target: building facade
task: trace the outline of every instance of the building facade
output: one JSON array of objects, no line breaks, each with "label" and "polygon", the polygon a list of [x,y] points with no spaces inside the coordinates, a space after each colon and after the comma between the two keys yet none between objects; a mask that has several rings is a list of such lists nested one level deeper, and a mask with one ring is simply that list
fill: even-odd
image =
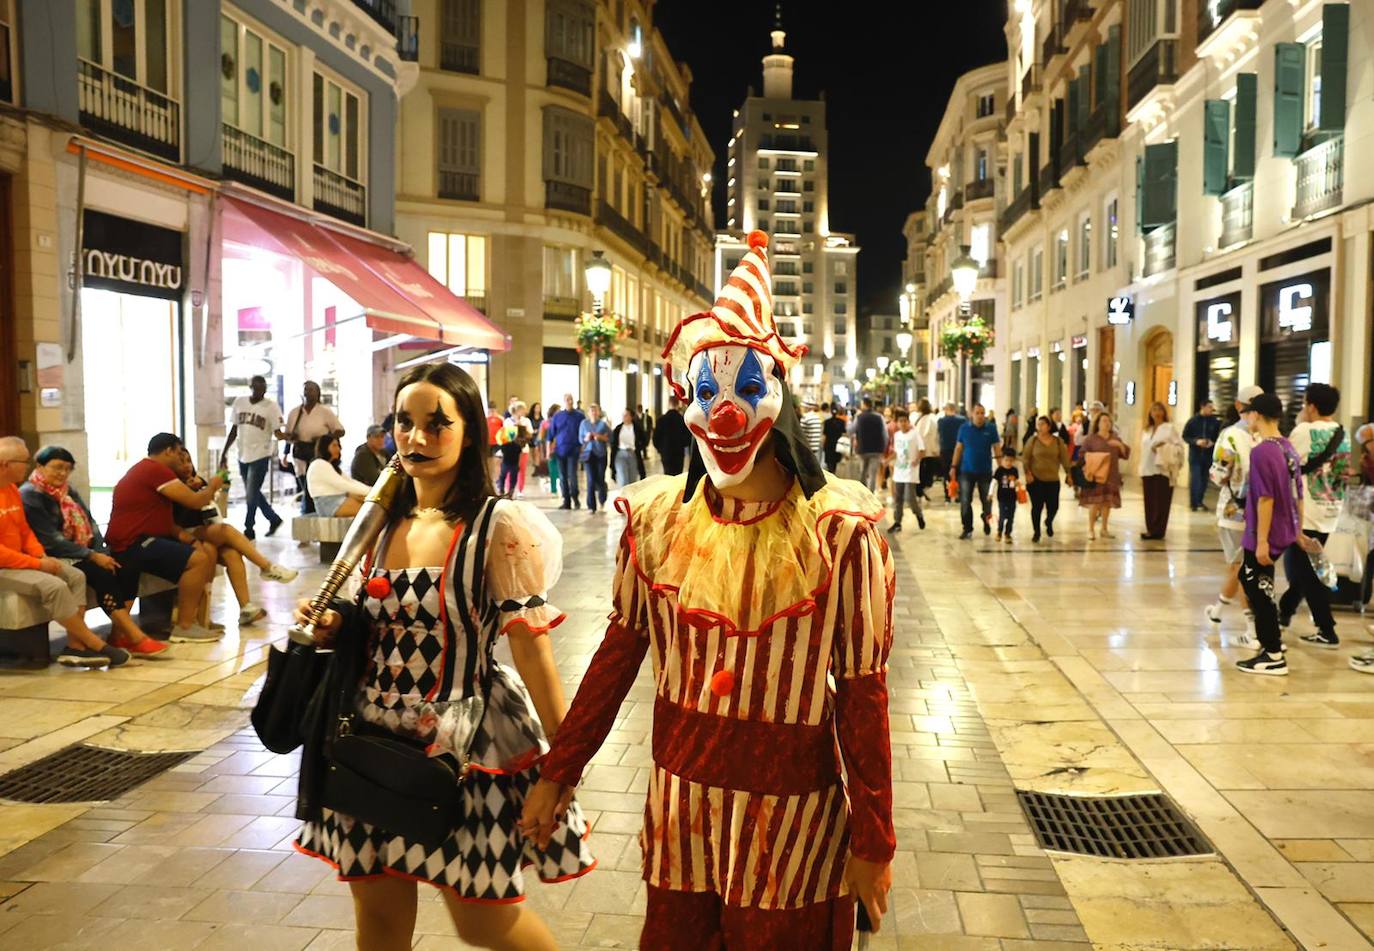
[{"label": "building facade", "polygon": [[[599,400],[616,418],[625,407],[642,404],[657,414],[667,394],[656,361],[671,327],[683,316],[708,307],[711,234],[706,188],[713,155],[689,106],[691,71],[674,59],[652,21],[652,4],[621,0],[414,0],[411,11],[432,28],[421,31],[418,87],[403,100],[397,138],[400,160],[397,194],[398,234],[424,255],[431,274],[492,318],[511,336],[511,349],[477,371],[489,376],[491,397],[503,406],[508,395],[548,402],[570,392],[587,401]],[[614,356],[597,360],[576,350],[573,319],[592,308],[582,273],[597,252],[612,264],[612,281],[603,307],[629,327]]]},{"label": "building facade", "polygon": [[757,228],[770,234],[775,312],[781,334],[791,343],[804,343],[809,352],[793,371],[792,384],[802,396],[822,401],[851,398],[859,361],[857,342],[857,258],[860,249],[853,235],[832,231],[828,191],[829,168],[825,101],[794,98],[794,58],[785,52],[785,34],[779,22],[771,34],[771,52],[763,58],[763,95],[751,91],[734,115],[726,165],[727,217],[725,232],[716,239],[716,286],[728,276],[745,252],[744,236]]},{"label": "building facade", "polygon": [[926,252],[929,237],[927,212],[923,208],[909,214],[903,223],[903,236],[907,247],[902,266],[902,293],[899,299],[899,313],[904,325],[913,338],[911,350],[906,356],[916,374],[910,388],[917,397],[929,396],[932,355],[929,314],[924,302],[928,288],[926,270]]},{"label": "building facade", "polygon": [[[1005,349],[1006,302],[1005,269],[997,254],[1000,237],[998,206],[1005,200],[998,170],[1002,163],[1002,119],[1007,95],[1006,64],[997,62],[959,76],[925,160],[931,171],[932,192],[924,212],[929,226],[925,244],[927,285],[923,302],[930,338],[937,342],[925,391],[933,403],[979,401],[990,406],[999,400],[994,371]],[[951,265],[966,253],[980,264],[977,284],[967,304],[971,315],[981,317],[997,333],[996,344],[982,364],[965,367],[937,352],[942,329],[960,319],[962,303],[953,283]]]}]

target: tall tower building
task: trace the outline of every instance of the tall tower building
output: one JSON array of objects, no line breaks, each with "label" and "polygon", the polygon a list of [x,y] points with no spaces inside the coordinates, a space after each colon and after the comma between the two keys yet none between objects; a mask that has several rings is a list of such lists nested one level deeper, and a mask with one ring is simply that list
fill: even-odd
[{"label": "tall tower building", "polygon": [[716,282],[718,288],[747,249],[743,237],[756,228],[770,233],[775,312],[781,333],[789,340],[805,343],[810,352],[793,372],[793,391],[813,400],[851,399],[854,377],[860,373],[857,350],[857,243],[852,235],[831,231],[828,195],[828,153],[825,100],[797,99],[793,92],[794,57],[787,53],[780,12],[771,34],[771,52],[763,58],[763,96],[752,88],[735,114],[725,173],[728,199],[726,229],[716,240]]}]

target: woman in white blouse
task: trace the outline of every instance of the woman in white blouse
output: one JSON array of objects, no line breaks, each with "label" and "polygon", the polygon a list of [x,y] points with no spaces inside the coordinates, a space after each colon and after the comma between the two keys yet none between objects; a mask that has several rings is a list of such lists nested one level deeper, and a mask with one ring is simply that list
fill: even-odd
[{"label": "woman in white blouse", "polygon": [[315,501],[317,515],[323,517],[351,517],[357,513],[371,487],[342,474],[340,465],[341,449],[338,437],[331,433],[319,437],[315,444],[315,456],[307,468],[306,477],[308,490]]},{"label": "woman in white blouse", "polygon": [[1181,441],[1170,421],[1167,407],[1162,402],[1155,402],[1150,408],[1140,437],[1141,469],[1144,497],[1146,531],[1140,534],[1142,539],[1158,540],[1163,538],[1167,529],[1173,492],[1173,477],[1178,449]]}]

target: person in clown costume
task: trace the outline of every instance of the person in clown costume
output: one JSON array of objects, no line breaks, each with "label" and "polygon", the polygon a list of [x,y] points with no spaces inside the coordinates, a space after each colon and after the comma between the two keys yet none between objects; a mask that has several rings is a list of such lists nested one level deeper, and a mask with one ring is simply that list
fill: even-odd
[{"label": "person in clown costume", "polygon": [[[647,653],[652,656],[655,685],[652,771],[641,841],[648,897],[642,949],[849,949],[857,897],[877,927],[885,910],[894,850],[886,669],[892,638],[893,562],[877,525],[883,510],[876,496],[857,483],[825,474],[807,449],[786,377],[805,351],[780,339],[772,313],[766,234],[757,231],[712,309],[681,321],[662,354],[696,443],[687,475],[654,477],[627,487],[615,504],[628,519],[619,548],[609,626],[525,806],[521,827],[537,842],[552,832],[586,765],[605,739]],[[685,388],[673,373],[685,370]]]}]

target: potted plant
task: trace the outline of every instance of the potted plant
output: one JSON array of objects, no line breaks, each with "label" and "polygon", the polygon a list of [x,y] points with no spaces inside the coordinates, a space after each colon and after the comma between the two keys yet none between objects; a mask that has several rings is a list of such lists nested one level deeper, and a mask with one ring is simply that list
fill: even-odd
[{"label": "potted plant", "polygon": [[584,314],[574,319],[574,329],[576,341],[576,349],[579,354],[587,353],[599,358],[614,355],[616,341],[629,335],[628,327],[613,314],[597,315]]},{"label": "potted plant", "polygon": [[940,337],[941,353],[955,361],[965,356],[973,366],[981,363],[988,349],[994,343],[994,330],[980,317],[974,316],[962,322],[955,322],[944,325]]}]

